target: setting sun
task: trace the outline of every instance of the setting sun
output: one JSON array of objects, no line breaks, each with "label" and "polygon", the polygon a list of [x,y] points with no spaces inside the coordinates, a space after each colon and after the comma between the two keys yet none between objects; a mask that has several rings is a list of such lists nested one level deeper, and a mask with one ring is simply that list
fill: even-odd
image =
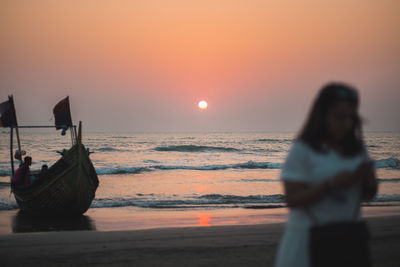
[{"label": "setting sun", "polygon": [[206,109],[208,106],[207,102],[203,100],[198,103],[198,107],[201,109]]}]

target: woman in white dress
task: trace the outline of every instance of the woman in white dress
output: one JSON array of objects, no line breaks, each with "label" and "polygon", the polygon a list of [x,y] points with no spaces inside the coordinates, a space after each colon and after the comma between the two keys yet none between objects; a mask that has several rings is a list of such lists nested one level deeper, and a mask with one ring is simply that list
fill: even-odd
[{"label": "woman in white dress", "polygon": [[361,130],[361,122],[358,112],[358,95],[356,90],[347,85],[339,83],[331,83],[322,88],[315,100],[305,124],[292,146],[282,169],[281,178],[284,184],[286,204],[290,209],[288,221],[278,250],[275,267],[287,267],[291,266],[302,267],[310,266],[309,235],[309,228],[317,221],[319,225],[335,222],[352,221],[360,221],[360,215],[357,211],[360,207],[360,199],[371,200],[377,192],[377,184],[375,173],[364,146]]}]

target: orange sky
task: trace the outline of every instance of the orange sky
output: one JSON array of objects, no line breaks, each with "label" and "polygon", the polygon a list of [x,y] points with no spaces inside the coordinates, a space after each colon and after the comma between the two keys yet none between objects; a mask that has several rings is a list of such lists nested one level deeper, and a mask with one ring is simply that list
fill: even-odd
[{"label": "orange sky", "polygon": [[[20,123],[47,123],[53,103],[70,94],[74,120],[83,119],[91,130],[157,131],[296,131],[302,123],[316,91],[325,83],[332,80],[346,81],[359,87],[362,97],[361,113],[370,121],[366,128],[372,130],[400,130],[395,114],[399,114],[400,87],[400,16],[400,2],[363,0],[351,1],[281,1],[88,1],[1,1],[0,6],[0,98],[6,99],[7,94],[14,93]],[[209,108],[206,112],[198,112],[197,102],[202,99],[208,100]]]}]

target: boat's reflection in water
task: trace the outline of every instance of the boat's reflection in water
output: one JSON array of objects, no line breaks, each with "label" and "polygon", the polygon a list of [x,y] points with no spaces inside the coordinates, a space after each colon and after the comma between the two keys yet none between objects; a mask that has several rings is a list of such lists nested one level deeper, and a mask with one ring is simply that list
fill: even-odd
[{"label": "boat's reflection in water", "polygon": [[12,219],[12,231],[15,233],[38,232],[61,231],[67,231],[90,230],[97,230],[94,223],[89,216],[84,215],[72,216],[69,217],[65,216],[54,216],[23,213],[24,212],[18,212]]}]

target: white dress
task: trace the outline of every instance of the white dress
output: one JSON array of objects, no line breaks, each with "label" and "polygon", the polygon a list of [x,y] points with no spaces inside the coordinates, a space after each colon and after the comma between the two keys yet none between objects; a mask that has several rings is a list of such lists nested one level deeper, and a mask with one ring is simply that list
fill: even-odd
[{"label": "white dress", "polygon": [[[327,149],[327,153],[318,153],[309,146],[301,141],[295,141],[290,150],[281,172],[281,177],[282,181],[290,181],[305,182],[311,184],[317,184],[331,178],[340,172],[345,171],[354,171],[367,157],[367,153],[361,153],[358,155],[350,157],[345,157],[340,155],[331,149]],[[292,266],[301,267],[305,267],[310,266],[309,261],[309,229],[313,222],[309,215],[302,209],[298,208],[294,208],[290,210],[288,221],[285,227],[285,231],[280,243],[275,264],[276,267],[288,267]],[[360,185],[354,185],[349,188],[324,197],[320,201],[308,207],[318,224],[324,224],[329,222],[359,220],[361,215],[357,212],[359,207],[360,193]]]}]

